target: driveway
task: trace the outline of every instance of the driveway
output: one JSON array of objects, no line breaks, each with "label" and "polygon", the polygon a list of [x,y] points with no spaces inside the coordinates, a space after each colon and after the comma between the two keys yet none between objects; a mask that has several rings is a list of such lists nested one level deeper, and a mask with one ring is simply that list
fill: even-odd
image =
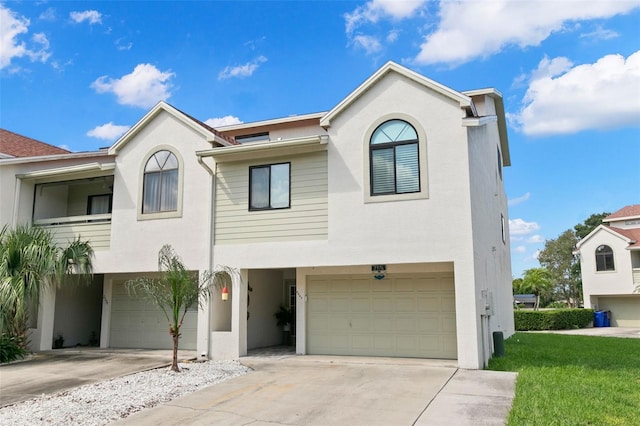
[{"label": "driveway", "polygon": [[277,424],[298,425],[503,425],[509,412],[514,393],[516,373],[460,370],[455,367],[455,362],[415,359],[313,356],[293,356],[278,359],[270,358],[241,358],[242,363],[254,369],[251,373],[224,382],[135,414],[116,423],[124,425],[174,425],[178,424],[255,425]]},{"label": "driveway", "polygon": [[[27,360],[0,366],[0,407],[42,395],[56,392],[82,385],[146,370],[165,366],[171,364],[172,350],[103,349],[93,348],[83,348],[81,349],[63,349],[36,353],[33,357]],[[179,351],[179,360],[195,358],[195,351]]]}]

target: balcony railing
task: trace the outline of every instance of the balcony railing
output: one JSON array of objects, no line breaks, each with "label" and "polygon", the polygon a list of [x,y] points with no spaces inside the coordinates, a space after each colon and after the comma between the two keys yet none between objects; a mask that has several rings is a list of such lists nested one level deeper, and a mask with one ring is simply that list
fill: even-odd
[{"label": "balcony railing", "polygon": [[34,221],[34,225],[44,227],[51,230],[54,237],[54,241],[61,245],[65,245],[79,236],[83,240],[89,241],[94,250],[107,250],[110,246],[111,222],[111,213],[103,214],[39,219]]},{"label": "balcony railing", "polygon": [[633,268],[632,271],[633,279],[633,283],[636,288],[640,288],[640,268]]}]

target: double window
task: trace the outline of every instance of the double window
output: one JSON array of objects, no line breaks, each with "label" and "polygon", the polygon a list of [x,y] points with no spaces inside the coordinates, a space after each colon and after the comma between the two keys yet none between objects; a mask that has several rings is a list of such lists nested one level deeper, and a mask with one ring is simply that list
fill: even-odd
[{"label": "double window", "polygon": [[281,209],[290,207],[290,162],[277,164],[254,166],[250,167],[249,172],[249,210]]},{"label": "double window", "polygon": [[370,153],[370,191],[372,196],[394,194],[403,194],[420,192],[420,177],[419,144],[417,132],[413,126],[404,120],[394,119],[385,122],[378,126],[371,136],[369,145]]},{"label": "double window", "polygon": [[606,245],[601,245],[597,247],[595,252],[596,268],[597,271],[614,271],[615,269],[613,251],[610,246]]},{"label": "double window", "polygon": [[178,199],[179,165],[178,160],[172,152],[167,150],[160,150],[153,154],[147,162],[144,169],[142,214],[165,212],[177,211],[178,207]]}]

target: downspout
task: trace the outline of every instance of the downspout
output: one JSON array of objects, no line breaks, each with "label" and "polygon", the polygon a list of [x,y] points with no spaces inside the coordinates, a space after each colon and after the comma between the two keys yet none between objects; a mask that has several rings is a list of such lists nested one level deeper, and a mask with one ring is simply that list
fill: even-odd
[{"label": "downspout", "polygon": [[[211,196],[211,204],[209,207],[209,234],[208,255],[209,271],[213,271],[213,254],[214,232],[214,209],[216,190],[215,171],[205,163],[201,155],[196,154],[198,163],[211,175],[211,181],[212,187],[210,192]],[[206,354],[205,352],[203,358],[208,359],[211,342],[210,343],[211,335],[211,297],[208,302],[209,304],[209,310],[206,321],[207,325]]]}]

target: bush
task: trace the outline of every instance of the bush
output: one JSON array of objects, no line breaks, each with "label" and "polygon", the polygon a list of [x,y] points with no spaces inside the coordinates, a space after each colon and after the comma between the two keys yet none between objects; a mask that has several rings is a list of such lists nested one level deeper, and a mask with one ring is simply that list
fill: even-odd
[{"label": "bush", "polygon": [[563,309],[567,308],[567,304],[563,302],[558,301],[554,301],[547,305],[546,308],[557,309]]},{"label": "bush", "polygon": [[526,311],[520,310],[514,311],[515,329],[518,331],[541,330],[557,330],[583,328],[587,327],[593,320],[593,309],[559,309],[557,310],[533,311]]},{"label": "bush", "polygon": [[10,335],[6,333],[0,334],[0,363],[5,363],[24,358],[28,352],[21,343],[21,339],[15,336]]}]

